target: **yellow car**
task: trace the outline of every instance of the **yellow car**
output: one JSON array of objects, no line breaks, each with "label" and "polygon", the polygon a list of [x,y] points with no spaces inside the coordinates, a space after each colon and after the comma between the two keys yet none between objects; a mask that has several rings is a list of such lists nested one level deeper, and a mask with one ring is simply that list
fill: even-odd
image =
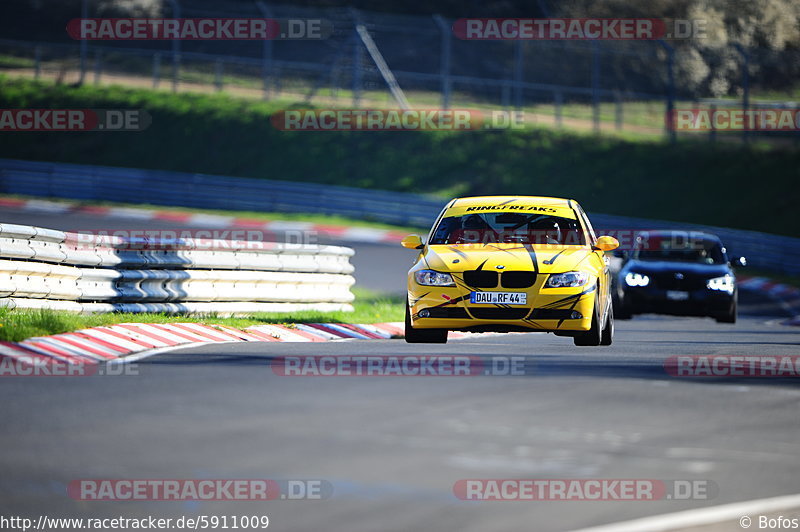
[{"label": "yellow car", "polygon": [[608,236],[597,237],[584,211],[575,200],[544,197],[520,196],[490,196],[452,199],[439,215],[425,242],[417,235],[409,235],[402,240],[402,247],[419,250],[419,254],[408,274],[408,294],[405,324],[405,340],[410,343],[445,343],[450,330],[484,332],[543,331],[573,338],[576,346],[611,345],[614,332],[608,260],[603,253],[617,248],[619,244],[615,238]]}]

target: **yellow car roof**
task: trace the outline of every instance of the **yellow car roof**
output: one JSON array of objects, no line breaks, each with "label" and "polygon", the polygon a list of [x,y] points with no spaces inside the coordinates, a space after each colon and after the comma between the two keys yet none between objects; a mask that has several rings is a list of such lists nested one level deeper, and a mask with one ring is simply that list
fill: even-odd
[{"label": "yellow car roof", "polygon": [[493,212],[512,212],[531,213],[540,212],[544,214],[551,214],[562,217],[574,219],[576,216],[569,199],[533,196],[482,196],[476,197],[456,198],[448,206],[444,216],[460,216],[470,213]]}]

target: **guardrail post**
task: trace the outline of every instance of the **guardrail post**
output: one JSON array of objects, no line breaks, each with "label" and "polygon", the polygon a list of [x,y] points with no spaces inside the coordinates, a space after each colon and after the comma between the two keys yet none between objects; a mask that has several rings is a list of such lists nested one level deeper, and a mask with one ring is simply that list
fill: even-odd
[{"label": "guardrail post", "polygon": [[451,49],[452,37],[450,29],[444,18],[437,14],[433,17],[439,28],[441,33],[441,45],[440,68],[442,99],[442,109],[449,109],[450,105],[452,85],[452,81],[450,76],[451,62]]}]

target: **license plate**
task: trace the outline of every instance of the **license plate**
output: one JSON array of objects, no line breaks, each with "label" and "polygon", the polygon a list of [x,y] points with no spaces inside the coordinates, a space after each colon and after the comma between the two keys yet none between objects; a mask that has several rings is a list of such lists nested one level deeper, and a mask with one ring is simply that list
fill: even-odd
[{"label": "license plate", "polygon": [[527,294],[522,292],[471,292],[470,297],[470,304],[496,304],[519,305],[523,305],[527,304]]},{"label": "license plate", "polygon": [[667,299],[675,301],[683,301],[689,299],[689,292],[683,291],[667,291],[666,294]]}]

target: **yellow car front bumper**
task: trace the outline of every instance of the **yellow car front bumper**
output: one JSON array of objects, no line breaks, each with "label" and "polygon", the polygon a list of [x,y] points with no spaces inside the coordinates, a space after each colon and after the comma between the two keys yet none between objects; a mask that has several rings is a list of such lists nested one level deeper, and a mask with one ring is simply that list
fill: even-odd
[{"label": "yellow car front bumper", "polygon": [[468,330],[515,329],[538,331],[586,331],[590,329],[595,308],[597,279],[592,279],[584,286],[572,288],[542,288],[546,276],[542,275],[532,287],[526,289],[512,290],[500,288],[482,290],[487,291],[520,292],[526,294],[526,305],[470,304],[470,289],[461,286],[445,287],[419,285],[409,276],[408,300],[412,326],[416,328],[443,328],[451,330]]}]

